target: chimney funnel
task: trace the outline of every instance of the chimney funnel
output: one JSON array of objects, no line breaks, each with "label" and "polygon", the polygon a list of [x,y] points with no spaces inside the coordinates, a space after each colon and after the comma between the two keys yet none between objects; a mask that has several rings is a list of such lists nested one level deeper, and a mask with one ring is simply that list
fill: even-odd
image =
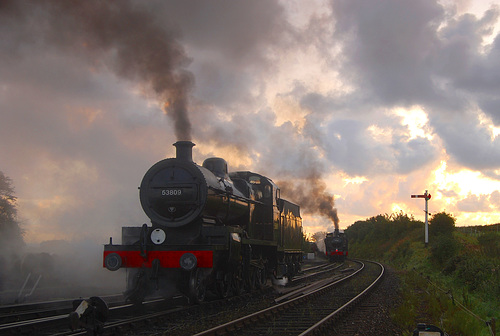
[{"label": "chimney funnel", "polygon": [[189,141],[177,141],[177,142],[173,144],[176,148],[176,157],[177,159],[186,161],[193,162],[192,155],[192,147],[196,145],[193,142]]}]

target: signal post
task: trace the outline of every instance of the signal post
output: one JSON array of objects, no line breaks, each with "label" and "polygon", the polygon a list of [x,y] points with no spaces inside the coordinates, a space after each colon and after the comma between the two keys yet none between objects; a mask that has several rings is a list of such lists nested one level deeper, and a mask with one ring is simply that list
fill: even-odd
[{"label": "signal post", "polygon": [[428,193],[427,189],[424,194],[418,195],[411,195],[411,198],[424,198],[425,200],[425,247],[429,246],[428,245],[428,201],[431,197],[431,194],[428,194]]}]

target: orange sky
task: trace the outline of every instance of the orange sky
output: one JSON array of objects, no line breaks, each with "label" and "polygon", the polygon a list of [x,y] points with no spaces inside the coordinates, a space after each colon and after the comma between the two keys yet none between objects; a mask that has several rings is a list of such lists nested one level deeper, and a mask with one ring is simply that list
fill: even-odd
[{"label": "orange sky", "polygon": [[[199,163],[209,156],[225,157],[232,170],[253,170],[276,180],[307,181],[313,171],[327,185],[326,193],[334,195],[341,228],[372,216],[400,211],[424,220],[424,201],[409,198],[411,194],[430,192],[429,212],[447,211],[456,217],[458,226],[500,223],[500,50],[498,2],[481,1],[388,0],[382,1],[298,1],[204,2],[167,1],[115,6],[91,0],[61,9],[69,20],[62,20],[42,3],[25,7],[21,2],[0,10],[0,143],[0,170],[13,180],[26,241],[32,244],[55,239],[75,240],[83,238],[105,243],[109,236],[120,237],[121,227],[150,222],[140,207],[137,188],[145,172],[155,162],[175,154],[172,145],[181,134],[196,143],[193,158]],[[332,229],[331,221],[303,210],[305,231],[310,233]]]}]

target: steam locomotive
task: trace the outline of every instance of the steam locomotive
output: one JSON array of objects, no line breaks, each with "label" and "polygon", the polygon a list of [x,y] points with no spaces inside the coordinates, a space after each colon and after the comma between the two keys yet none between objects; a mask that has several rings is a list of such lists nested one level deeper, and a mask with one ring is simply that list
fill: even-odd
[{"label": "steam locomotive", "polygon": [[127,268],[127,288],[124,294],[127,300],[138,304],[148,297],[170,297],[178,293],[184,294],[194,304],[204,300],[209,290],[221,297],[240,294],[242,290],[249,290],[263,286],[270,277],[280,278],[294,276],[300,269],[302,258],[302,220],[299,206],[281,198],[279,187],[268,177],[248,171],[228,172],[226,160],[219,158],[208,158],[200,166],[192,161],[192,141],[179,141],[174,144],[176,148],[176,158],[165,159],[154,164],[146,173],[140,185],[140,201],[143,209],[151,221],[151,226],[122,227],[122,245],[110,243],[104,246],[103,266],[112,271]]},{"label": "steam locomotive", "polygon": [[325,253],[327,257],[330,261],[339,261],[344,262],[348,254],[348,242],[347,237],[343,231],[344,230],[335,229],[334,232],[327,233],[324,241],[325,243],[325,248],[326,252]]}]

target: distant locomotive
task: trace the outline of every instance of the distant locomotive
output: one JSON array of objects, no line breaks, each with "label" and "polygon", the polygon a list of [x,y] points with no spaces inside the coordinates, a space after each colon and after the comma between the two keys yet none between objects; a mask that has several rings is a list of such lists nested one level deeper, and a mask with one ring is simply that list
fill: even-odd
[{"label": "distant locomotive", "polygon": [[126,299],[138,303],[151,296],[170,297],[179,292],[187,296],[191,302],[200,302],[205,299],[206,291],[210,290],[222,297],[237,295],[244,289],[252,289],[264,285],[270,275],[279,278],[286,276],[291,277],[299,271],[302,258],[302,222],[299,206],[281,198],[278,186],[270,179],[262,175],[247,171],[228,173],[226,161],[220,158],[208,158],[201,167],[192,161],[193,142],[180,140],[174,144],[176,148],[176,158],[165,159],[152,166],[145,175],[140,186],[140,200],[143,209],[151,220],[152,226],[145,224],[140,227],[122,227],[122,245],[105,244],[103,266],[112,271],[122,268],[128,269]]},{"label": "distant locomotive", "polygon": [[344,230],[335,229],[334,232],[328,233],[327,234],[324,241],[325,243],[325,248],[326,252],[325,253],[327,257],[331,261],[341,261],[343,262],[346,258],[348,254],[348,242],[347,237],[343,231]]}]

